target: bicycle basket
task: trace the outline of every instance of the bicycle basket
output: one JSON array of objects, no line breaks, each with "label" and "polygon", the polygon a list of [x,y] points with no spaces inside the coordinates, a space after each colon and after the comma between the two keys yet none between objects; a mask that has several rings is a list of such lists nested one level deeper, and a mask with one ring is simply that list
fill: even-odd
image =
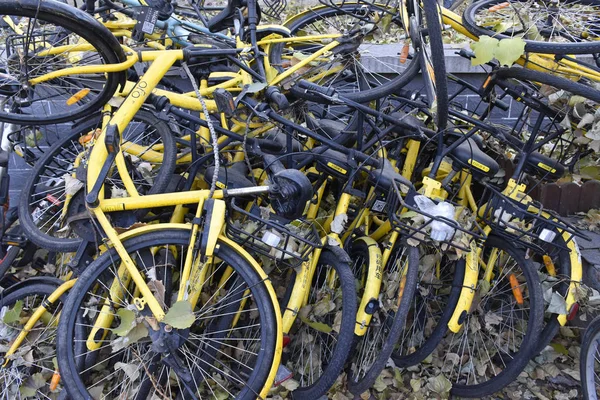
[{"label": "bicycle basket", "polygon": [[417,204],[418,193],[412,188],[403,196],[397,185],[393,185],[387,195],[387,205],[388,217],[393,229],[398,230],[407,241],[414,240],[421,242],[427,242],[434,241],[464,251],[470,251],[468,243],[473,240],[484,240],[485,236],[478,224],[473,220],[468,224],[463,221],[464,226],[453,218],[446,217],[422,210]]},{"label": "bicycle basket", "polygon": [[[540,254],[548,254],[550,246],[552,250],[550,255],[554,255],[561,250],[568,250],[566,244],[576,236],[585,237],[578,229],[554,212],[549,210],[545,210],[541,204],[528,197],[519,200],[506,195],[487,183],[484,188],[479,207],[479,216],[482,222],[489,226],[495,234],[509,241],[517,241],[522,245]],[[560,245],[553,240],[560,231],[566,232],[564,245]],[[543,245],[551,242],[553,246]]]},{"label": "bicycle basket", "polygon": [[261,207],[254,201],[245,209],[237,204],[234,198],[230,203],[226,232],[227,236],[243,247],[250,251],[274,260],[278,266],[290,267],[294,268],[299,266],[309,258],[314,249],[323,247],[317,231],[312,223],[299,219],[292,221],[285,220],[273,213],[266,207]]},{"label": "bicycle basket", "polygon": [[[6,57],[8,57],[27,54],[32,55],[32,49],[43,49],[48,47],[52,43],[56,43],[58,39],[56,32],[46,32],[42,31],[40,32],[34,32],[24,35],[16,34],[12,34],[6,37]],[[65,45],[69,44],[64,38],[60,41],[60,45]]]},{"label": "bicycle basket", "polygon": [[263,0],[260,9],[262,13],[270,17],[278,20],[281,19],[281,14],[285,9],[287,5],[287,0]]}]

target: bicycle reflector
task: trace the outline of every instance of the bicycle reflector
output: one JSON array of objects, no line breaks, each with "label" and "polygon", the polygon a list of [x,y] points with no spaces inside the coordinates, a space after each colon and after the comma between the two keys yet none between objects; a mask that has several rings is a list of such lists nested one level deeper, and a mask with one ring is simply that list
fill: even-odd
[{"label": "bicycle reflector", "polygon": [[116,152],[119,147],[120,137],[117,124],[109,124],[107,127],[104,141],[107,152],[110,154],[116,153]]},{"label": "bicycle reflector", "polygon": [[574,303],[569,311],[567,315],[567,320],[570,321],[574,319],[578,312],[580,307],[578,303]]}]

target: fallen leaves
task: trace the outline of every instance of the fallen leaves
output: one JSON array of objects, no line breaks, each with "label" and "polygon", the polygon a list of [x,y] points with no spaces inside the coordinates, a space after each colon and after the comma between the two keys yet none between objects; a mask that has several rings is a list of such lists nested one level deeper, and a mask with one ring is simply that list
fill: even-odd
[{"label": "fallen leaves", "polygon": [[501,66],[511,66],[525,53],[525,41],[520,38],[513,38],[500,40],[486,35],[482,35],[477,42],[471,43],[471,48],[474,52],[475,56],[471,61],[473,66],[486,64],[494,59],[497,59]]},{"label": "fallen leaves", "polygon": [[116,313],[120,320],[120,324],[117,328],[113,328],[112,331],[115,334],[122,337],[126,336],[136,325],[136,317],[135,312],[126,308],[119,308]]},{"label": "fallen leaves", "polygon": [[188,301],[182,300],[184,301],[179,301],[173,304],[165,316],[163,320],[164,323],[170,325],[174,328],[179,329],[186,329],[191,327],[195,321],[195,317],[192,310],[191,305]]}]

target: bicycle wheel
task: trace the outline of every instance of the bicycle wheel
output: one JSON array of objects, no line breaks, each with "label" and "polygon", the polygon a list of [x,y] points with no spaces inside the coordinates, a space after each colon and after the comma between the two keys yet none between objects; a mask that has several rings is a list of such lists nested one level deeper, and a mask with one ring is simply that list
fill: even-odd
[{"label": "bicycle wheel", "polygon": [[504,79],[511,78],[525,80],[547,85],[554,88],[564,90],[572,94],[581,96],[594,101],[600,103],[600,90],[594,89],[593,87],[554,75],[549,73],[545,73],[518,67],[513,67],[511,68],[501,68],[496,71],[497,76]]},{"label": "bicycle wheel", "polygon": [[[547,254],[535,255],[534,260],[538,266],[538,276],[545,278],[552,287],[552,291],[559,294],[563,299],[567,296],[571,279],[572,266],[569,251],[564,249],[566,246],[564,238],[559,233],[552,244],[543,245],[542,249],[547,250]],[[558,319],[560,315],[546,311],[545,316],[544,326],[536,345],[535,355],[540,353],[554,338],[559,331],[561,325]],[[549,271],[544,258],[549,259],[554,270],[554,275]]]},{"label": "bicycle wheel", "polygon": [[598,374],[600,370],[600,364],[598,360],[600,360],[600,317],[597,317],[589,324],[585,331],[582,342],[580,356],[580,370],[581,382],[583,393],[583,398],[590,400],[597,400],[600,394],[600,378]]},{"label": "bicycle wheel", "polygon": [[421,58],[421,70],[425,83],[428,104],[431,112],[435,117],[436,126],[439,132],[445,130],[447,126],[449,109],[447,81],[445,63],[444,51],[438,7],[438,2],[434,0],[420,0],[414,8],[411,20],[411,34],[415,47],[420,49],[419,53]]},{"label": "bicycle wheel", "polygon": [[451,260],[439,246],[429,245],[420,245],[419,250],[419,276],[415,295],[411,302],[406,324],[395,349],[392,358],[396,366],[403,368],[418,364],[428,357],[435,349],[448,330],[447,325],[456,306],[460,293],[464,276],[465,259]]},{"label": "bicycle wheel", "polygon": [[60,301],[51,304],[46,301],[59,285],[58,280],[51,278],[36,278],[16,284],[14,288],[7,288],[0,299],[0,344],[3,349],[1,353],[3,365],[6,360],[6,353],[14,340],[38,308],[43,305],[47,311],[33,326],[16,352],[9,356],[8,364],[0,367],[1,395],[2,399],[18,399],[22,398],[45,399],[56,396],[62,389],[55,360],[56,354],[55,347],[56,325],[62,305]]},{"label": "bicycle wheel", "polygon": [[[313,78],[313,83],[327,87],[334,87],[346,97],[358,102],[368,102],[387,96],[408,83],[417,75],[419,68],[418,57],[407,38],[402,54],[396,55],[398,37],[409,38],[406,30],[400,23],[397,9],[383,5],[362,3],[358,4],[341,4],[334,7],[316,7],[287,23],[293,37],[334,34],[346,34],[355,29],[362,29],[363,33],[319,58],[308,66],[300,69],[282,84],[287,90],[296,80]],[[331,39],[316,39],[311,41],[273,45],[269,54],[271,64],[283,70],[291,66],[330,43]],[[321,103],[323,99],[316,95],[310,96],[298,89],[292,88],[292,94]]]},{"label": "bicycle wheel", "polygon": [[468,31],[477,36],[486,35],[502,39],[513,37],[522,37],[526,42],[525,51],[537,53],[560,54],[591,54],[600,52],[600,2],[596,0],[569,0],[561,2],[538,0],[482,0],[470,4],[465,10],[463,16],[463,24]]},{"label": "bicycle wheel", "polygon": [[[457,333],[449,332],[439,345],[444,351],[442,368],[453,385],[451,393],[457,396],[481,398],[498,391],[511,382],[518,376],[534,353],[541,329],[543,318],[543,302],[541,288],[535,269],[530,260],[525,258],[523,252],[507,241],[496,236],[490,235],[482,248],[478,285],[470,312],[463,317],[461,330]],[[492,268],[492,278],[488,285],[484,283],[486,265]]]},{"label": "bicycle wheel", "polygon": [[[277,332],[276,313],[277,305],[273,303],[266,281],[247,259],[238,253],[225,242],[219,241],[215,250],[214,262],[205,264],[206,274],[200,289],[199,300],[193,310],[191,325],[186,329],[170,328],[155,322],[147,311],[132,306],[137,295],[135,284],[118,273],[121,262],[114,248],[106,252],[97,259],[84,271],[69,295],[59,326],[57,345],[60,371],[70,395],[76,399],[90,398],[111,399],[117,394],[129,398],[137,398],[142,386],[149,387],[147,397],[173,398],[180,396],[184,398],[224,398],[255,399],[263,389],[275,361]],[[168,303],[166,296],[170,288],[175,295],[180,283],[177,278],[182,270],[190,239],[190,229],[162,229],[127,240],[124,244],[143,277],[163,304]],[[213,323],[228,316],[234,297],[236,317],[218,337],[207,328]],[[173,278],[170,283],[154,272],[160,268],[169,271]],[[86,343],[86,352],[78,355],[73,348],[80,342]],[[212,360],[203,359],[208,349],[219,347]],[[79,357],[86,357],[85,367],[78,370],[77,363]],[[108,314],[108,323],[100,324],[99,317]],[[120,294],[115,297],[111,292],[112,285]],[[239,361],[245,353],[251,356],[243,358],[249,363]],[[97,333],[92,332],[94,325],[101,327]],[[195,379],[199,370],[203,380]],[[129,331],[122,331],[124,323]],[[128,313],[133,318],[126,322]]]},{"label": "bicycle wheel", "polygon": [[[357,344],[349,362],[348,379],[348,388],[351,393],[359,395],[371,387],[387,363],[402,332],[411,301],[415,293],[418,273],[418,248],[397,243],[388,261],[384,267],[380,295],[370,323],[365,334],[356,338]],[[358,251],[365,250],[357,247]]]},{"label": "bicycle wheel", "polygon": [[[75,125],[65,137],[51,147],[37,163],[23,189],[19,201],[19,217],[25,233],[32,242],[41,247],[52,250],[67,252],[76,251],[83,238],[95,242],[95,231],[89,220],[86,209],[83,183],[86,178],[85,161],[87,153],[84,141],[95,132],[101,123],[99,118],[91,118],[80,124]],[[168,185],[175,167],[176,149],[174,139],[169,126],[163,121],[155,117],[150,111],[140,110],[123,133],[123,142],[121,148],[126,160],[130,174],[140,194],[161,193]],[[106,195],[115,197],[124,195],[124,187],[115,167],[113,174],[107,181],[105,191]],[[160,161],[145,158],[145,154],[154,146],[162,145]],[[131,221],[132,213],[121,213],[122,225],[129,226],[135,222],[135,218]],[[78,166],[74,167],[77,159]]]},{"label": "bicycle wheel", "polygon": [[309,289],[307,302],[300,310],[290,331],[290,342],[284,350],[284,358],[289,369],[294,372],[294,376],[300,385],[293,393],[294,399],[315,399],[326,394],[338,377],[351,351],[356,313],[356,295],[353,278],[349,265],[350,261],[348,256],[341,248],[333,247],[322,250]]},{"label": "bicycle wheel", "polygon": [[125,81],[125,72],[94,73],[75,71],[71,74],[36,83],[30,81],[50,73],[56,73],[66,68],[114,64],[125,60],[124,53],[115,37],[101,24],[91,16],[66,4],[50,0],[25,0],[17,2],[10,0],[0,0],[0,14],[3,18],[0,24],[0,37],[6,44],[0,56],[0,89],[8,98],[8,108],[0,110],[0,120],[20,124],[49,124],[70,121],[87,115],[103,106],[112,96],[120,83]]}]

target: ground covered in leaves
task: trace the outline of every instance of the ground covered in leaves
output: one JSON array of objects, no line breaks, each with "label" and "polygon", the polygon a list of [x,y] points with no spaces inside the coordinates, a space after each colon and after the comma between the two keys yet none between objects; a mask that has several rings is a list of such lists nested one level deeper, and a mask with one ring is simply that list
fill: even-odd
[{"label": "ground covered in leaves", "polygon": [[[593,317],[588,314],[583,314],[575,321],[576,326],[562,327],[560,333],[546,349],[528,364],[517,380],[493,396],[487,397],[489,399],[506,399],[515,400],[526,399],[559,400],[577,399],[581,397],[581,388],[579,380],[579,363],[580,341],[585,323]],[[423,364],[405,369],[395,368],[391,365],[383,371],[371,390],[356,397],[345,390],[345,375],[340,376],[328,395],[328,399],[341,400],[362,399],[366,400],[379,399],[412,399],[416,400],[433,399],[446,399],[451,397],[449,393],[452,384],[444,376],[441,369],[443,353],[438,349]],[[289,390],[295,387],[294,383],[289,381],[282,387],[272,389],[271,400],[289,399]]]}]

